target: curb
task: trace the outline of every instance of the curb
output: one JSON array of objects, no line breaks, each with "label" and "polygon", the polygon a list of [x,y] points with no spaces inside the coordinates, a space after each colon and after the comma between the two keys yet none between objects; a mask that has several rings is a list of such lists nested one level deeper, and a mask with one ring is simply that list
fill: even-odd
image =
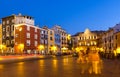
[{"label": "curb", "polygon": [[55,58],[60,58],[58,57],[65,58],[69,58],[73,56],[69,55],[65,56],[61,56],[47,55],[44,55],[40,56],[30,56],[22,57],[22,56],[18,58],[10,58],[4,59],[0,59],[0,64],[14,63],[19,62],[29,61],[36,60],[46,59]]},{"label": "curb", "polygon": [[24,57],[14,58],[9,58],[11,59],[7,58],[9,59],[4,59],[0,60],[0,64],[13,63],[18,62],[29,61],[34,60],[38,60],[43,59],[52,58],[52,56],[28,56],[30,57],[26,57],[22,58]]}]

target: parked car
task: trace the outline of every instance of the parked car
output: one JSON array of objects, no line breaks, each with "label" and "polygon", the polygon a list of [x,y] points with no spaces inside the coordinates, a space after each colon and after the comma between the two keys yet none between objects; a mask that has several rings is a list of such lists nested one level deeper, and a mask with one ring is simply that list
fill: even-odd
[{"label": "parked car", "polygon": [[55,52],[55,56],[62,56],[62,53],[61,52],[57,52],[56,54]]}]

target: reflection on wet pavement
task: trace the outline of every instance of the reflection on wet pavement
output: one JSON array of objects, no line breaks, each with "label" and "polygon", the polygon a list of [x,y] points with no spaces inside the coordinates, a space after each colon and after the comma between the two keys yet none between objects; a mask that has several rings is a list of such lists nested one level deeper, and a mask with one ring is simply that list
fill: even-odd
[{"label": "reflection on wet pavement", "polygon": [[85,62],[79,62],[78,64],[77,59],[79,58],[72,58],[74,57],[68,58],[67,57],[65,58],[61,57],[57,58],[41,60],[30,61],[24,62],[15,63],[7,64],[0,64],[0,77],[119,77],[120,75],[120,61],[118,60],[110,60],[102,59],[104,60],[99,59],[98,61],[95,60],[96,58],[93,60],[92,55],[91,57],[90,55],[88,60],[88,57],[87,57]]}]

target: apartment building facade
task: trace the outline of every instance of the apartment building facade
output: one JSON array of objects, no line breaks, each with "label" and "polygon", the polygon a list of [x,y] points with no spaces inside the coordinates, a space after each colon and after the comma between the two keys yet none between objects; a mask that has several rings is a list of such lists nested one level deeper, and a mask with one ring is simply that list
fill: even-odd
[{"label": "apartment building facade", "polygon": [[100,38],[102,37],[99,35],[105,31],[91,31],[88,29],[87,28],[84,32],[80,32],[73,36],[72,35],[73,47],[74,51],[78,51],[76,52],[82,51],[84,51],[87,52],[85,51],[89,49],[90,50],[98,50],[99,47],[100,49],[99,44],[101,43],[100,40],[101,42]]},{"label": "apartment building facade", "polygon": [[26,52],[30,53],[33,52],[31,51],[36,52],[37,46],[38,45],[40,44],[40,29],[35,26],[34,25],[34,19],[32,17],[28,16],[25,16],[20,14],[18,15],[13,15],[6,17],[2,18],[2,30],[3,28],[2,32],[3,36],[2,40],[2,44],[6,45],[7,48],[5,53],[25,53],[23,52],[27,53]]}]

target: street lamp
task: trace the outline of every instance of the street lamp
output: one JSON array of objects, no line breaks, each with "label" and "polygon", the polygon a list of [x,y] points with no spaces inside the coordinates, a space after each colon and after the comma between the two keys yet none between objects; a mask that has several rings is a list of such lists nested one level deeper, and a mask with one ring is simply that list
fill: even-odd
[{"label": "street lamp", "polygon": [[53,52],[54,50],[54,54],[57,50],[57,47],[56,46],[52,46],[51,49]]},{"label": "street lamp", "polygon": [[41,53],[44,49],[44,46],[43,45],[39,45],[38,47],[38,51],[39,49]]},{"label": "street lamp", "polygon": [[1,53],[3,53],[3,51],[6,47],[6,46],[1,44],[0,47]]}]

